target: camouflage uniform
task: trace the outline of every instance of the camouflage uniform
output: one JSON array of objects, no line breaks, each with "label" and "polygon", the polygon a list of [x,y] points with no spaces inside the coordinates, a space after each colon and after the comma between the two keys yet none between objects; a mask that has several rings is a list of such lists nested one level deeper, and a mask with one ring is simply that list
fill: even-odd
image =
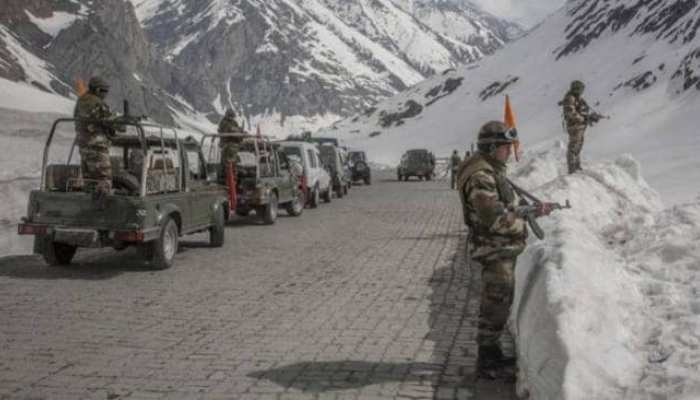
[{"label": "camouflage uniform", "polygon": [[96,192],[107,193],[111,190],[112,182],[112,168],[109,150],[111,142],[110,138],[115,132],[108,122],[114,119],[114,115],[102,98],[97,95],[91,86],[90,91],[81,96],[78,100],[74,112],[74,118],[81,120],[76,122],[77,141],[81,158],[81,169],[84,180],[97,181]]},{"label": "camouflage uniform", "polygon": [[[237,138],[225,137],[221,139],[219,144],[221,149],[221,162],[223,167],[225,168],[229,161],[237,161],[237,156],[240,149],[240,139]],[[219,133],[229,133],[240,134],[245,133],[241,127],[240,127],[235,119],[235,115],[232,110],[228,110],[219,125],[218,130]]]},{"label": "camouflage uniform", "polygon": [[589,107],[585,101],[581,96],[582,89],[578,93],[574,90],[568,92],[561,104],[562,104],[564,117],[569,138],[567,157],[568,170],[570,174],[575,172],[581,170],[580,155],[584,142],[584,136],[587,126],[590,111]]},{"label": "camouflage uniform", "polygon": [[461,165],[461,160],[456,150],[455,150],[452,155],[450,159],[451,179],[451,189],[455,189],[456,185],[456,178],[459,167],[460,163]]},{"label": "camouflage uniform", "polygon": [[516,197],[512,189],[505,179],[506,165],[485,154],[477,153],[461,166],[459,177],[459,187],[464,209],[465,221],[470,228],[470,247],[471,259],[480,263],[483,268],[481,274],[482,280],[481,303],[479,322],[478,342],[480,346],[496,346],[509,316],[514,290],[514,271],[517,257],[525,248],[527,232],[524,219],[515,217],[514,213],[508,213],[507,209],[517,206]]}]

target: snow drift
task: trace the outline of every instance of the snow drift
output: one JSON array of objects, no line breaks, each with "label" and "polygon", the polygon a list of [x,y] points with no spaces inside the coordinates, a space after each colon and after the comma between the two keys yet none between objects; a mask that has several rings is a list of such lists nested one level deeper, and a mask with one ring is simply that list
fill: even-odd
[{"label": "snow drift", "polygon": [[561,174],[565,161],[564,143],[557,142],[556,146],[543,148],[528,157],[529,161],[514,171],[514,179],[545,199],[562,202],[569,198],[575,209],[556,213],[540,222],[548,235],[542,242],[531,237],[530,245],[518,262],[516,298],[512,318],[512,328],[516,334],[520,365],[519,390],[522,395],[528,391],[532,399],[700,399],[700,377],[696,374],[700,367],[700,304],[696,298],[700,285],[697,279],[700,269],[700,203],[690,204],[664,211],[659,195],[648,186],[642,177],[640,165],[630,156],[624,155],[612,162],[594,163],[583,172],[572,175]]}]

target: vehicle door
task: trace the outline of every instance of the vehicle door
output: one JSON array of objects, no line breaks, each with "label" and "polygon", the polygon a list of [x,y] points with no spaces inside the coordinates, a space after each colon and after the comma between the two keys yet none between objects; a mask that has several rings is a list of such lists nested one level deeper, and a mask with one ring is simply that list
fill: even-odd
[{"label": "vehicle door", "polygon": [[184,156],[186,164],[186,168],[185,172],[188,185],[187,190],[189,193],[188,200],[191,213],[191,226],[198,227],[211,223],[211,205],[214,194],[207,179],[207,171],[203,156],[198,146],[184,146]]},{"label": "vehicle door", "polygon": [[294,199],[297,185],[298,185],[297,178],[292,175],[290,171],[290,165],[285,153],[279,151],[275,151],[276,163],[278,175],[278,183],[279,199],[280,203],[285,203]]}]

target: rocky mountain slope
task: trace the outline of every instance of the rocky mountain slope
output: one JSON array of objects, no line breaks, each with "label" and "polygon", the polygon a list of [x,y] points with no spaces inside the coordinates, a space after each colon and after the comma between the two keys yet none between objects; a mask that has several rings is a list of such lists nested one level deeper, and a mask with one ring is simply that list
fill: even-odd
[{"label": "rocky mountain slope", "polygon": [[585,158],[610,157],[630,152],[649,170],[644,173],[667,201],[686,201],[700,194],[698,186],[690,183],[700,181],[700,163],[697,157],[700,147],[696,132],[697,110],[700,103],[700,4],[694,1],[618,0],[570,0],[565,7],[523,38],[479,62],[426,81],[353,117],[336,124],[323,133],[339,136],[349,145],[367,149],[377,161],[394,165],[404,150],[410,147],[429,147],[445,156],[455,148],[465,151],[474,140],[481,124],[488,120],[503,118],[504,95],[509,93],[519,119],[519,128],[526,149],[553,138],[566,139],[562,126],[560,102],[573,79],[581,79],[588,84],[585,96],[593,107],[612,118],[588,130],[584,154]]},{"label": "rocky mountain slope", "polygon": [[5,0],[0,18],[0,78],[27,83],[45,91],[70,97],[76,79],[100,73],[113,83],[112,106],[119,106],[123,97],[131,100],[133,110],[168,124],[190,125],[210,129],[226,107],[234,107],[252,123],[263,122],[269,133],[287,134],[302,129],[317,127],[354,113],[431,75],[492,53],[521,32],[518,27],[466,6],[435,0],[303,0],[106,0],[97,2],[78,0]]}]

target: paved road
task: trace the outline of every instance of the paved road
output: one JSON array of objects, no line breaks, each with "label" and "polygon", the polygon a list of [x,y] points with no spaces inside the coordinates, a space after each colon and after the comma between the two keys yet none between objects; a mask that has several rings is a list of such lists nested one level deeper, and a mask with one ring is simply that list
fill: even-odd
[{"label": "paved road", "polygon": [[306,212],[301,218],[282,217],[275,226],[260,226],[249,220],[238,220],[229,225],[224,249],[209,249],[200,244],[206,237],[192,237],[177,256],[175,268],[153,273],[142,266],[134,252],[82,252],[71,268],[47,268],[37,257],[0,258],[0,399],[20,399],[394,399],[508,399],[513,387],[476,387],[467,376],[474,372],[477,286],[465,259],[465,236],[456,194],[443,183],[376,181],[374,186],[354,188],[348,197]]}]

